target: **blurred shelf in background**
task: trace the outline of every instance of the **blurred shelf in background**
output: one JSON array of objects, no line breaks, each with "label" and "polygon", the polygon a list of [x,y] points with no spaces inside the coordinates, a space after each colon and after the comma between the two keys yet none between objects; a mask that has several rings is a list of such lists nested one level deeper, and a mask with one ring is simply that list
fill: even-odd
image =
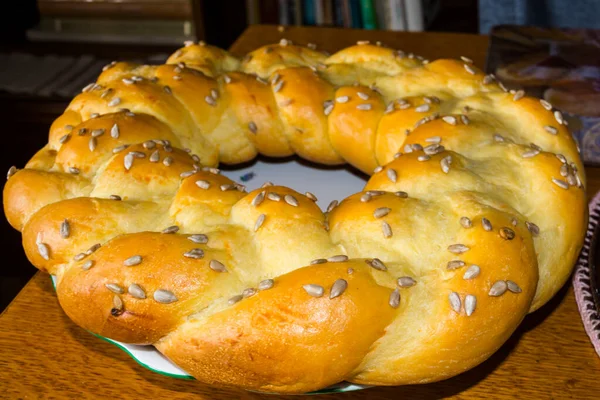
[{"label": "blurred shelf in background", "polygon": [[39,23],[27,32],[28,39],[36,41],[51,41],[153,44],[177,45],[186,40],[202,39],[204,35],[200,1],[183,0],[37,0],[40,17]]},{"label": "blurred shelf in background", "polygon": [[276,0],[246,0],[246,12],[248,24],[275,23],[282,25],[331,26],[371,30],[375,29],[401,31],[423,31],[431,24],[440,9],[441,0]]}]

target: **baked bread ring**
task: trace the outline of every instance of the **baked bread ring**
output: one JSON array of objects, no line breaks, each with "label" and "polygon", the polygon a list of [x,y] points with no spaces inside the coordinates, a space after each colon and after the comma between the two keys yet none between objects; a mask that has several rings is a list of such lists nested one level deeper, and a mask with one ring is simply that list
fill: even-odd
[{"label": "baked bread ring", "polygon": [[[285,41],[258,49],[240,61],[224,51],[201,43],[185,46],[170,57],[167,65],[151,66],[113,63],[77,97],[51,127],[48,144],[21,170],[11,169],[4,191],[5,213],[11,225],[22,232],[26,256],[38,268],[57,276],[58,301],[76,324],[97,334],[127,343],[150,344],[202,382],[268,392],[303,393],[344,380],[367,385],[396,385],[431,382],[454,376],[484,361],[504,343],[527,313],[545,304],[565,282],[582,245],[587,219],[584,170],[575,144],[560,113],[547,102],[504,90],[465,59],[431,61],[363,42],[330,56]],[[233,164],[251,160],[259,153],[278,158],[294,154],[323,165],[348,163],[372,175],[363,191],[333,204],[323,214],[312,195],[269,184],[251,192],[218,173],[217,162]]]}]

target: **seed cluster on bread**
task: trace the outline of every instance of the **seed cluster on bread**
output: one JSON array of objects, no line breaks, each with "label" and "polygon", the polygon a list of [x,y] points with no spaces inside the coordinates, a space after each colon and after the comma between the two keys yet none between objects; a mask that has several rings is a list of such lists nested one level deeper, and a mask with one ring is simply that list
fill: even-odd
[{"label": "seed cluster on bread", "polygon": [[[527,313],[545,304],[566,281],[580,249],[587,221],[584,171],[575,142],[561,113],[546,102],[507,90],[490,75],[483,75],[468,58],[431,61],[365,41],[330,55],[283,40],[278,44],[261,47],[240,60],[219,48],[192,42],[173,54],[165,65],[147,66],[113,62],[73,100],[50,129],[49,142],[21,169],[11,168],[4,190],[4,211],[11,225],[22,232],[25,254],[37,268],[56,275],[59,304],[75,323],[97,334],[123,342],[151,345],[202,382],[268,392],[303,393],[343,381],[372,385],[395,385],[431,382],[454,376],[484,361],[504,343]],[[248,194],[245,187],[219,174],[218,163],[235,164],[251,160],[259,154],[274,157],[296,155],[317,163],[332,165],[348,163],[371,176],[362,191],[320,209],[315,195],[268,182]]]}]

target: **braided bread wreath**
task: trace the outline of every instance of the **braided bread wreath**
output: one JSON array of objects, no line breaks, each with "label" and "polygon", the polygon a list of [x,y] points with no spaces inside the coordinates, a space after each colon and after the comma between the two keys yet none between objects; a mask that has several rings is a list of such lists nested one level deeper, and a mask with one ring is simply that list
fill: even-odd
[{"label": "braided bread wreath", "polygon": [[[469,59],[429,61],[362,41],[331,56],[283,40],[278,44],[261,47],[240,61],[218,47],[190,43],[172,55],[166,64],[153,67],[114,62],[74,100],[50,128],[49,143],[21,170],[11,169],[4,191],[4,210],[11,225],[22,232],[25,252],[34,266],[57,276],[57,295],[63,309],[74,322],[93,333],[127,343],[154,345],[163,354],[202,382],[268,392],[303,393],[342,381],[371,385],[396,385],[431,382],[454,376],[484,361],[504,343],[527,313],[545,304],[567,280],[582,244],[587,218],[585,179],[578,151],[562,117],[549,103],[508,91],[474,67]],[[323,214],[310,193],[303,195],[287,187],[268,184],[250,193],[215,170],[217,163],[234,164],[252,160],[258,153],[276,158],[294,154],[317,163],[332,165],[348,163],[371,176],[363,191],[331,205]]]}]

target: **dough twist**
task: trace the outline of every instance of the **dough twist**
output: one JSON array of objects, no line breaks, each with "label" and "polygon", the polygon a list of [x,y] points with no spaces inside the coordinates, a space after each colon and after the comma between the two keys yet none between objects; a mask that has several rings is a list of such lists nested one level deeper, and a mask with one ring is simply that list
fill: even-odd
[{"label": "dough twist", "polygon": [[[113,63],[73,101],[51,127],[48,144],[21,170],[12,169],[4,191],[5,214],[12,225],[22,232],[26,255],[37,268],[56,275],[59,303],[75,323],[93,332],[126,343],[151,344],[202,382],[272,392],[308,392],[343,380],[375,386],[431,382],[459,374],[485,360],[511,335],[527,312],[539,308],[565,283],[582,243],[587,219],[584,168],[562,115],[546,102],[504,90],[491,76],[484,76],[468,59],[428,61],[380,46],[361,43],[330,56],[284,41],[254,51],[240,61],[221,49],[194,43],[173,53],[166,65],[153,66]],[[234,164],[253,159],[259,153],[276,158],[296,154],[311,161],[332,165],[346,162],[367,173],[374,171],[364,190],[321,212],[313,197],[282,186],[267,185],[249,193],[214,169],[218,162]]]}]

